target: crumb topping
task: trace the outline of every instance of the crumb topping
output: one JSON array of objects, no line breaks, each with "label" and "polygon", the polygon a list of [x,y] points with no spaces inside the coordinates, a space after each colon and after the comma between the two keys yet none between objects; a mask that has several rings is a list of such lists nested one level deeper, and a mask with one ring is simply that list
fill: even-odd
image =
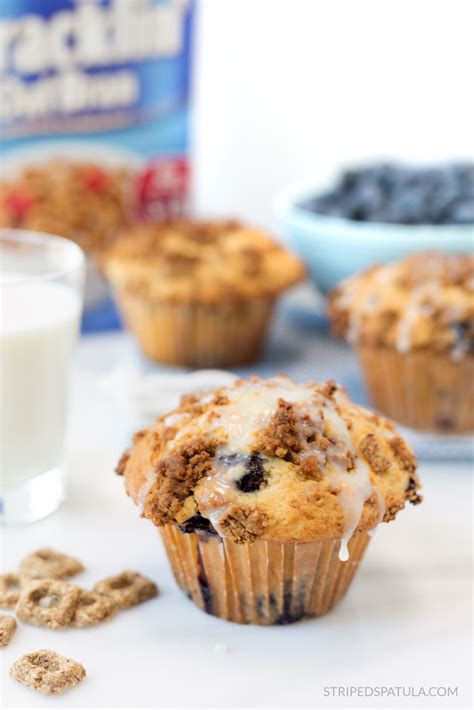
[{"label": "crumb topping", "polygon": [[224,537],[229,537],[237,543],[252,542],[264,534],[267,523],[267,517],[265,513],[258,509],[248,509],[235,504],[232,504],[223,516],[220,525]]},{"label": "crumb topping", "polygon": [[451,255],[431,252],[413,255],[393,264],[372,267],[361,274],[350,278],[341,284],[330,296],[329,311],[334,334],[356,344],[394,348],[401,353],[416,349],[429,348],[437,352],[449,352],[456,362],[474,351],[474,256],[467,254]]},{"label": "crumb topping", "polygon": [[359,445],[359,448],[365,458],[371,466],[372,470],[377,473],[382,474],[390,468],[390,461],[388,457],[384,455],[383,451],[375,435],[371,433],[366,435],[361,441]]},{"label": "crumb topping", "polygon": [[153,426],[137,438],[123,465],[126,488],[144,515],[157,525],[175,524],[184,532],[217,533],[238,542],[252,541],[258,538],[283,541],[340,538],[348,540],[355,531],[371,529],[382,520],[389,521],[407,500],[415,502],[419,486],[414,455],[387,420],[351,403],[345,392],[334,383],[299,385],[283,375],[266,380],[256,378],[237,381],[233,386],[185,397],[178,408],[158,418]]},{"label": "crumb topping", "polygon": [[119,460],[115,469],[116,474],[121,476],[124,474],[127,462],[129,458],[129,451],[124,451],[124,452]]},{"label": "crumb topping", "polygon": [[174,522],[184,502],[192,493],[199,480],[212,471],[212,458],[215,452],[216,440],[200,437],[180,446],[162,460],[158,462],[155,468],[154,481],[147,493],[143,505],[143,513],[145,517],[150,517],[159,524]]},{"label": "crumb topping", "polygon": [[277,403],[277,409],[275,413],[271,418],[267,426],[259,433],[256,445],[263,453],[269,456],[274,456],[296,462],[299,460],[298,454],[302,446],[302,438],[300,435],[300,422],[295,405],[280,398]]},{"label": "crumb topping", "polygon": [[415,456],[404,440],[398,436],[394,436],[389,442],[390,447],[399,463],[402,468],[411,474],[413,474],[416,470],[417,464]]},{"label": "crumb topping", "polygon": [[202,222],[187,220],[173,220],[137,227],[131,230],[105,254],[104,268],[112,283],[121,288],[150,300],[159,299],[213,303],[252,297],[276,295],[303,278],[304,272],[303,264],[292,254],[261,231],[244,226],[235,221]]}]

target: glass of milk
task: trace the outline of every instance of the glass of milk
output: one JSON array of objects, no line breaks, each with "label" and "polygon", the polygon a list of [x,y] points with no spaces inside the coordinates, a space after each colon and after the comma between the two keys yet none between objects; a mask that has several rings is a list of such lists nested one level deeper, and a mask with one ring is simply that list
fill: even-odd
[{"label": "glass of milk", "polygon": [[69,240],[38,233],[9,229],[0,229],[0,519],[5,523],[29,522],[42,518],[55,510],[64,499],[63,452],[72,361],[80,320],[84,272],[84,256],[79,247]]}]

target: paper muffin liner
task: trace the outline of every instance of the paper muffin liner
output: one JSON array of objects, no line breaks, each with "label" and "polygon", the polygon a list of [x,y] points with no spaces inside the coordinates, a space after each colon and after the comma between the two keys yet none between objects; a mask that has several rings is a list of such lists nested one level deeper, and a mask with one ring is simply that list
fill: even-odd
[{"label": "paper muffin liner", "polygon": [[474,431],[474,410],[472,403],[474,396],[474,357],[467,355],[459,361],[454,361],[449,354],[439,354],[422,351],[402,353],[386,348],[359,346],[357,351],[370,397],[374,405],[383,413],[404,425],[418,429],[447,433],[464,433]]},{"label": "paper muffin liner", "polygon": [[144,353],[152,360],[167,364],[195,367],[210,367],[243,365],[257,359],[262,349],[273,310],[274,298],[270,297],[239,302],[234,305],[219,304],[209,305],[164,302],[154,302],[126,293],[118,292],[117,297],[120,309],[129,328],[137,339]]},{"label": "paper muffin liner", "polygon": [[252,543],[240,544],[207,532],[181,533],[176,526],[166,526],[160,531],[178,585],[197,606],[208,613],[233,622],[263,625],[292,623],[304,617],[320,616],[326,613],[340,601],[347,591],[364,553],[370,538],[366,532],[354,536],[349,543],[349,559],[344,562],[339,559],[340,539],[302,543],[284,543],[258,540]]}]

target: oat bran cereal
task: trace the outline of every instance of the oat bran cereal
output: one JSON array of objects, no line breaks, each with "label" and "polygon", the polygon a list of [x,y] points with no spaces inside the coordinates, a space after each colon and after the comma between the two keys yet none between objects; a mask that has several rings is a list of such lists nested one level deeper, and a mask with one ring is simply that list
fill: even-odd
[{"label": "oat bran cereal", "polygon": [[119,610],[119,607],[113,599],[97,592],[81,589],[81,593],[78,599],[78,603],[71,621],[71,625],[75,627],[81,628],[107,621],[113,618]]},{"label": "oat bran cereal", "polygon": [[126,609],[154,598],[158,595],[158,589],[156,585],[153,581],[134,571],[125,571],[117,575],[104,579],[96,584],[94,590],[100,594],[110,597],[117,605],[120,609]]},{"label": "oat bran cereal", "polygon": [[71,623],[81,595],[81,589],[75,586],[62,581],[51,579],[39,579],[30,581],[22,590],[15,611],[19,620],[37,626],[43,626],[52,629],[64,629]]},{"label": "oat bran cereal", "polygon": [[19,682],[45,695],[57,695],[76,685],[85,678],[86,672],[83,666],[77,662],[59,655],[53,651],[44,649],[39,651],[26,654],[17,660],[10,669],[10,676]]},{"label": "oat bran cereal", "polygon": [[0,613],[0,647],[6,647],[9,643],[17,628],[17,623],[14,617],[9,616]]},{"label": "oat bran cereal", "polygon": [[15,572],[0,574],[0,608],[14,608],[18,600],[22,587],[27,580],[25,580],[25,576]]},{"label": "oat bran cereal", "polygon": [[68,555],[49,548],[42,548],[28,555],[20,562],[20,570],[24,575],[35,578],[66,579],[76,575],[85,570],[82,562]]}]

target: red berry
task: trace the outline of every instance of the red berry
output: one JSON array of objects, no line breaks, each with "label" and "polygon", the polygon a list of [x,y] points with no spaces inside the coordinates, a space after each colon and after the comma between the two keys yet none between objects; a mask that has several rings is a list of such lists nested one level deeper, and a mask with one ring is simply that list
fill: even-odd
[{"label": "red berry", "polygon": [[84,174],[84,184],[86,189],[94,192],[98,192],[104,189],[108,182],[108,176],[106,172],[100,168],[96,167],[88,169]]},{"label": "red berry", "polygon": [[5,200],[5,204],[9,212],[13,215],[15,219],[20,220],[24,219],[33,206],[35,201],[33,197],[26,192],[18,189],[7,194]]}]

